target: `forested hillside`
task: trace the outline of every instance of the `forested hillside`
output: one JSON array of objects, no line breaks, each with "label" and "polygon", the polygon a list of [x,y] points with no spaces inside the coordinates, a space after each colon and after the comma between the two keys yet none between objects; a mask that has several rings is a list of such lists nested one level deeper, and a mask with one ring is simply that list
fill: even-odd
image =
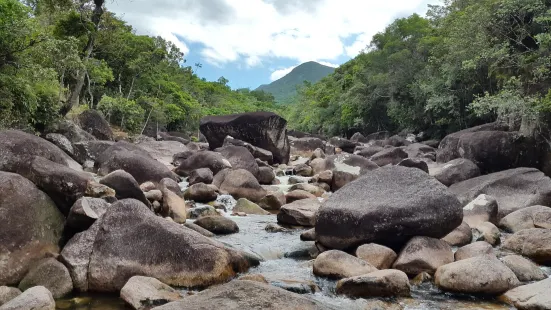
[{"label": "forested hillside", "polygon": [[332,135],[346,133],[350,134],[357,130],[368,132],[383,130],[403,130],[426,131],[435,136],[495,119],[499,116],[515,120],[540,118],[548,112],[551,106],[550,79],[551,57],[551,1],[537,0],[449,0],[442,6],[431,6],[426,18],[416,15],[396,20],[382,32],[375,35],[366,51],[337,69],[334,73],[316,84],[303,86],[296,100],[296,104],[288,108],[285,114],[294,129]]},{"label": "forested hillside", "polygon": [[273,94],[277,103],[286,103],[296,95],[297,86],[301,86],[305,81],[313,83],[317,82],[328,75],[334,72],[334,68],[311,61],[299,65],[286,75],[279,79],[269,84],[260,86],[256,90],[260,91],[261,90]]},{"label": "forested hillside", "polygon": [[57,0],[38,1],[0,0],[0,85],[0,128],[20,128],[40,131],[72,111],[92,108],[100,110],[111,123],[131,132],[139,132],[147,120],[158,123],[170,130],[196,129],[198,121],[202,116],[262,110],[273,110],[274,96],[259,91],[231,90],[227,84],[228,80],[222,77],[216,82],[207,82],[197,77],[190,66],[186,66],[182,52],[174,45],[159,37],[136,35],[131,26],[105,9],[103,0],[85,1]]}]

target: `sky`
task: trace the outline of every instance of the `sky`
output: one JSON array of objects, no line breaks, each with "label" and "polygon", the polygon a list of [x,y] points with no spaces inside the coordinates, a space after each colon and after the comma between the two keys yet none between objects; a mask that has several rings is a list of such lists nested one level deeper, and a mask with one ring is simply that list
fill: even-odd
[{"label": "sky", "polygon": [[[231,88],[255,88],[262,84],[267,84],[282,77],[299,64],[309,61],[315,61],[329,66],[336,67],[359,54],[370,42],[373,35],[381,31],[396,18],[404,17],[414,13],[425,14],[429,4],[440,4],[442,0],[154,0],[115,0],[106,2],[108,9],[133,26],[137,33],[163,37],[177,45],[185,53],[186,65],[192,66],[199,76],[213,82],[222,76],[229,80]],[[195,67],[198,62],[203,67]]]}]

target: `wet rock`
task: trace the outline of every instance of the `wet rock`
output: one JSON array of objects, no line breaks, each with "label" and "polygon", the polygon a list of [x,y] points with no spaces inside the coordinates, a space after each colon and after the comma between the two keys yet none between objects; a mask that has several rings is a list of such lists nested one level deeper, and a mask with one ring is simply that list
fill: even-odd
[{"label": "wet rock", "polygon": [[17,285],[30,268],[43,258],[53,254],[59,253],[59,246],[64,224],[64,218],[52,200],[31,182],[20,175],[0,171],[0,214],[2,214],[2,222],[0,232],[0,262],[0,285]]},{"label": "wet rock", "polygon": [[462,209],[456,198],[448,191],[446,187],[422,171],[403,167],[384,167],[371,172],[331,195],[319,209],[316,225],[317,240],[324,246],[331,248],[345,249],[356,245],[375,242],[384,245],[403,242],[414,235],[422,235],[437,238],[444,237],[462,223]]},{"label": "wet rock", "polygon": [[380,166],[392,165],[396,165],[404,159],[408,157],[408,155],[403,149],[399,148],[386,148],[379,152],[373,155],[370,160]]},{"label": "wet rock", "polygon": [[139,310],[148,310],[155,306],[159,306],[170,302],[182,299],[182,297],[176,290],[154,278],[139,276],[131,277],[121,290],[120,295],[123,300],[134,309]]},{"label": "wet rock", "polygon": [[115,190],[115,198],[120,199],[132,198],[140,201],[145,204],[149,206],[149,202],[145,196],[138,183],[131,174],[128,173],[123,170],[116,170],[103,177],[100,181],[100,183],[109,187]]},{"label": "wet rock", "polygon": [[100,217],[106,212],[110,205],[103,199],[97,198],[83,197],[76,201],[74,205],[71,208],[68,216],[66,222],[66,226],[74,232],[79,232],[83,231],[87,229]]},{"label": "wet rock", "polygon": [[189,185],[193,185],[198,183],[211,184],[213,180],[213,172],[208,168],[201,168],[193,170],[189,173],[189,177],[188,179]]},{"label": "wet rock", "polygon": [[416,168],[426,173],[429,173],[429,169],[427,164],[425,161],[417,159],[411,158],[408,158],[404,159],[398,163],[398,166],[402,166],[412,168]]},{"label": "wet rock", "polygon": [[255,177],[251,173],[243,169],[231,170],[227,169],[222,171],[215,176],[213,183],[215,185],[223,192],[225,192],[237,199],[241,198],[245,198],[251,201],[256,202],[260,201],[268,193],[260,185]]},{"label": "wet rock", "polygon": [[292,225],[311,226],[315,226],[315,216],[320,206],[319,200],[315,199],[302,199],[282,206],[277,217],[278,223]]},{"label": "wet rock", "polygon": [[300,260],[306,260],[314,259],[321,253],[317,247],[314,242],[301,242],[301,243],[291,248],[284,253],[283,257],[288,258]]},{"label": "wet rock", "polygon": [[234,212],[242,212],[246,214],[267,215],[271,214],[270,213],[266,211],[256,204],[244,198],[239,198],[241,199],[238,199],[236,204],[234,208],[233,209]]},{"label": "wet rock", "polygon": [[517,168],[478,177],[454,184],[449,188],[458,198],[461,203],[465,205],[473,200],[481,194],[490,195],[496,199],[499,207],[497,221],[515,211],[527,207],[537,205],[551,205],[551,179],[547,177],[537,169],[529,168]]},{"label": "wet rock", "polygon": [[387,247],[377,244],[372,243],[368,244],[364,244],[357,248],[355,255],[359,258],[366,261],[370,264],[378,269],[390,269],[397,257],[397,254],[391,249]]},{"label": "wet rock", "polygon": [[402,249],[393,265],[393,268],[400,270],[409,275],[414,276],[423,272],[432,274],[441,266],[454,262],[454,255],[449,244],[441,240],[428,237],[413,237]]},{"label": "wet rock", "polygon": [[290,191],[300,190],[305,191],[317,197],[321,197],[325,192],[324,190],[314,185],[310,184],[300,183],[302,184],[297,184],[292,186],[289,190]]},{"label": "wet rock", "polygon": [[313,171],[311,167],[305,164],[300,164],[294,167],[294,171],[296,175],[305,177],[309,177],[313,175]]},{"label": "wet rock", "polygon": [[209,237],[213,237],[216,235],[211,232],[195,224],[188,221],[183,224],[183,225],[188,228],[197,232],[204,236]]},{"label": "wet rock", "polygon": [[11,300],[20,295],[21,295],[22,292],[17,288],[5,286],[0,286],[0,306],[1,306]]},{"label": "wet rock", "polygon": [[417,286],[423,284],[423,283],[432,282],[433,278],[429,273],[425,272],[423,272],[414,277],[410,282],[412,285],[416,285]]},{"label": "wet rock", "polygon": [[547,278],[547,276],[538,265],[527,259],[521,256],[517,255],[509,255],[500,259],[508,268],[512,270],[520,281],[523,282],[539,281]]},{"label": "wet rock", "polygon": [[313,294],[321,290],[319,288],[313,281],[298,280],[279,278],[271,278],[269,282],[272,285],[293,293],[300,294]]},{"label": "wet rock", "polygon": [[328,140],[329,144],[330,144],[336,148],[338,148],[345,152],[349,153],[353,153],[355,148],[357,144],[349,140],[339,137],[334,137]]},{"label": "wet rock", "polygon": [[186,202],[182,198],[165,186],[161,186],[161,190],[163,198],[161,211],[160,213],[164,216],[168,216],[172,218],[176,223],[185,223],[187,218],[187,207]]},{"label": "wet rock", "polygon": [[149,181],[156,183],[160,182],[164,178],[176,179],[176,176],[162,163],[154,159],[148,152],[136,145],[122,141],[118,141],[102,153],[96,161],[99,175],[106,175],[117,170],[123,170],[132,175],[139,184]]},{"label": "wet rock", "polygon": [[436,271],[435,278],[436,285],[443,290],[461,293],[499,295],[521,284],[513,272],[506,266],[493,256],[479,256],[455,262],[442,266]]},{"label": "wet rock", "polygon": [[336,289],[337,294],[342,294],[351,297],[359,297],[363,298],[374,297],[406,297],[410,296],[410,290],[411,290],[408,277],[404,272],[397,270],[380,270],[367,274],[343,279],[338,281]]},{"label": "wet rock", "polygon": [[489,243],[490,245],[494,246],[499,245],[501,241],[500,242],[501,233],[497,227],[493,224],[489,222],[484,222],[476,227],[475,230],[475,235],[478,235],[477,241],[485,241]]},{"label": "wet rock", "polygon": [[93,140],[91,141],[85,141],[73,143],[74,153],[74,157],[77,162],[84,164],[87,160],[96,161],[100,156],[104,152],[115,143],[112,141],[107,141]]},{"label": "wet rock", "polygon": [[463,209],[463,218],[466,223],[471,227],[475,227],[485,222],[497,223],[498,207],[497,200],[491,196],[482,194],[472,201],[467,204]]},{"label": "wet rock", "polygon": [[289,203],[306,199],[314,199],[318,198],[314,195],[304,190],[292,190],[285,195],[286,199],[286,202]]},{"label": "wet rock", "polygon": [[366,304],[363,310],[402,310],[404,309],[400,304],[387,301],[379,300],[373,300],[369,299],[371,300],[366,300]]},{"label": "wet rock", "polygon": [[466,222],[462,222],[462,224],[447,235],[441,239],[445,241],[451,246],[463,246],[471,243],[472,239],[472,231],[470,226]]},{"label": "wet rock", "polygon": [[0,307],[0,310],[55,310],[56,306],[54,299],[48,289],[42,286],[37,286],[29,289],[24,292],[11,300]]},{"label": "wet rock", "polygon": [[[70,271],[77,267],[87,271],[79,281],[88,284],[88,290],[102,292],[118,292],[132,276],[139,275],[153,277],[166,284],[184,287],[204,286],[224,282],[253,265],[258,263],[242,252],[224,247],[221,243],[205,237],[194,231],[155,215],[137,200],[127,199],[115,203],[87,232],[75,235],[64,248],[62,256]],[[94,226],[97,233],[93,234]],[[83,235],[91,231],[88,236]]]},{"label": "wet rock", "polygon": [[286,204],[286,198],[284,193],[280,191],[274,191],[276,192],[271,192],[269,193],[259,201],[258,205],[265,210],[276,211],[280,210],[281,207]]},{"label": "wet rock", "polygon": [[273,155],[274,163],[287,163],[289,160],[290,146],[286,131],[286,120],[271,112],[251,112],[249,113],[219,116],[210,116],[202,118],[200,124],[200,130],[205,136],[211,149],[215,149],[222,146],[226,137],[230,136],[271,152]]},{"label": "wet rock", "polygon": [[239,228],[236,223],[232,220],[228,218],[221,216],[203,216],[195,221],[194,223],[199,226],[215,234],[220,235],[231,234],[239,232]]},{"label": "wet rock", "polygon": [[61,134],[54,133],[50,133],[45,136],[46,140],[47,140],[51,142],[63,151],[72,157],[73,157],[74,153],[74,151],[73,147],[71,143],[66,137]]},{"label": "wet rock", "polygon": [[378,270],[373,266],[363,260],[341,251],[335,250],[331,250],[322,253],[314,260],[313,273],[318,276],[322,276],[326,277],[339,279],[352,277],[370,273]]},{"label": "wet rock", "polygon": [[284,232],[290,232],[290,230],[277,224],[271,223],[270,223],[266,225],[265,229],[266,231],[271,233]]},{"label": "wet rock", "polygon": [[522,310],[551,309],[551,294],[548,293],[551,291],[551,278],[515,288],[507,292],[499,298],[501,300],[514,306],[518,309]]},{"label": "wet rock", "polygon": [[259,168],[254,157],[245,147],[230,145],[215,149],[215,151],[221,154],[224,158],[228,160],[231,165],[232,169],[243,169],[249,171],[252,175],[257,176],[259,172]]},{"label": "wet rock", "polygon": [[232,282],[205,290],[198,294],[187,297],[183,300],[167,304],[163,306],[155,308],[155,310],[179,310],[184,309],[189,310],[218,309],[222,304],[227,310],[250,309],[277,310],[286,309],[317,310],[331,309],[314,300],[304,296],[290,292],[274,286],[252,281],[233,280]]},{"label": "wet rock", "polygon": [[213,207],[209,205],[202,205],[204,206],[199,206],[189,209],[188,218],[195,219],[207,216],[220,216],[220,213]]},{"label": "wet rock", "polygon": [[543,212],[551,214],[551,208],[544,206],[533,206],[524,208],[511,213],[500,220],[499,226],[506,231],[514,233],[524,229],[536,228],[534,221],[534,215],[538,213]]},{"label": "wet rock", "polygon": [[40,261],[33,267],[32,267],[19,284],[19,288],[21,291],[25,291],[31,287],[42,286],[48,289],[54,298],[60,298],[72,292],[73,288],[73,282],[66,267],[54,258],[47,258]]},{"label": "wet rock", "polygon": [[78,123],[83,130],[91,134],[96,138],[100,140],[104,140],[113,141],[113,133],[108,123],[98,111],[94,110],[86,110],[78,116]]},{"label": "wet rock", "polygon": [[479,241],[459,248],[455,253],[455,260],[458,261],[468,259],[473,257],[482,256],[488,255],[495,256],[493,248],[490,244],[484,241]]},{"label": "wet rock", "polygon": [[294,185],[295,184],[307,183],[308,182],[308,178],[304,177],[296,176],[290,176],[288,180],[288,184]]},{"label": "wet rock", "polygon": [[433,176],[443,184],[447,186],[450,186],[454,184],[480,176],[480,170],[476,164],[471,161],[467,159],[459,158],[438,166],[429,173]]},{"label": "wet rock", "polygon": [[275,174],[272,168],[270,167],[260,167],[259,170],[257,178],[260,184],[272,184],[275,178]]},{"label": "wet rock", "polygon": [[24,175],[30,174],[30,165],[35,156],[39,156],[58,164],[80,171],[83,170],[81,166],[60,149],[49,141],[21,131],[15,130],[0,131],[0,171],[12,172]]},{"label": "wet rock", "polygon": [[503,249],[512,251],[522,255],[531,259],[538,263],[546,265],[551,265],[551,230],[535,228],[533,229],[528,229],[522,230],[514,234],[505,240],[502,246]]},{"label": "wet rock", "polygon": [[268,284],[268,282],[264,276],[260,274],[247,274],[239,277],[238,280],[244,280],[257,282],[261,283]]},{"label": "wet rock", "polygon": [[316,236],[315,235],[315,229],[312,228],[302,233],[301,232],[300,239],[303,241],[315,241]]},{"label": "wet rock", "polygon": [[203,183],[198,183],[191,186],[185,191],[184,195],[185,199],[194,201],[199,202],[209,202],[217,199],[217,193],[213,187]]}]

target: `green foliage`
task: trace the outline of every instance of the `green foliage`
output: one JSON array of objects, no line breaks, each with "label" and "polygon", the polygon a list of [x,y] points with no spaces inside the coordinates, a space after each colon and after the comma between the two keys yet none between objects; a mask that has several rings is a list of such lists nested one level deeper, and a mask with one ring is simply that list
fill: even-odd
[{"label": "green foliage", "polygon": [[121,97],[114,98],[104,95],[98,105],[98,110],[102,112],[108,121],[119,126],[119,127],[132,133],[138,133],[140,130],[143,123],[143,116],[145,113],[144,109],[134,101]]}]

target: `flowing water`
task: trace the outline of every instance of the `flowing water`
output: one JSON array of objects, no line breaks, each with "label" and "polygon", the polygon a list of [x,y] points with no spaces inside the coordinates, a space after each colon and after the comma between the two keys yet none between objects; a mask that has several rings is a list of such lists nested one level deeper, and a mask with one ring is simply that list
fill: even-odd
[{"label": "flowing water", "polygon": [[[336,281],[314,276],[312,272],[313,260],[308,256],[316,250],[313,242],[302,242],[299,236],[305,229],[297,228],[284,232],[270,233],[265,230],[266,225],[277,222],[276,215],[250,215],[245,217],[231,217],[238,225],[240,229],[239,233],[223,236],[216,236],[217,240],[230,246],[254,253],[263,258],[260,265],[249,270],[247,274],[261,274],[270,282],[274,283],[282,280],[305,281],[311,281],[319,287],[319,291],[309,295],[324,304],[332,306],[337,309],[364,309],[378,299],[361,299],[353,300],[335,295]],[[420,285],[412,286],[412,298],[384,299],[388,304],[400,305],[405,309],[415,310],[420,309],[514,309],[493,299],[484,299],[479,297],[446,293],[439,290],[431,283],[425,283]],[[57,309],[80,310],[110,310],[127,309],[122,301],[116,296],[95,296],[81,296],[71,299],[59,300]],[[236,201],[230,196],[221,195],[217,200],[226,206],[227,212],[224,216],[229,216]],[[281,177],[282,189],[288,189],[286,177]],[[188,184],[181,184],[184,189]],[[547,274],[551,271],[547,268]]]}]

